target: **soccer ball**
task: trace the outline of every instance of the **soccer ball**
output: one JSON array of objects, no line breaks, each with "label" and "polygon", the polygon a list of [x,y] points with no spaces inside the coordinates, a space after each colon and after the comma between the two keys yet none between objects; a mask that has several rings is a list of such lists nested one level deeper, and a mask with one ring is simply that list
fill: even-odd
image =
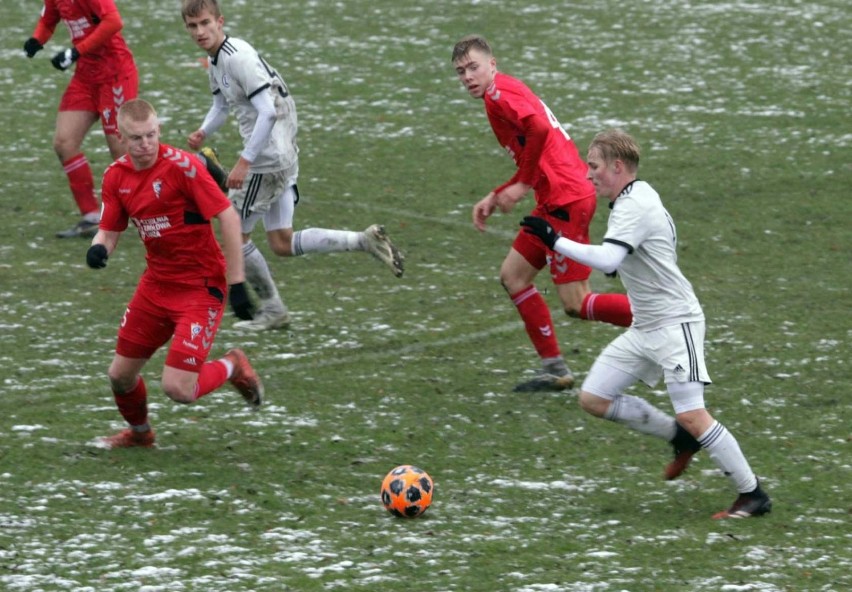
[{"label": "soccer ball", "polygon": [[434,486],[431,478],[426,472],[419,468],[411,465],[401,465],[391,470],[384,478],[381,488],[381,499],[384,506],[390,513],[401,518],[413,518],[422,515],[430,505],[432,500]]}]

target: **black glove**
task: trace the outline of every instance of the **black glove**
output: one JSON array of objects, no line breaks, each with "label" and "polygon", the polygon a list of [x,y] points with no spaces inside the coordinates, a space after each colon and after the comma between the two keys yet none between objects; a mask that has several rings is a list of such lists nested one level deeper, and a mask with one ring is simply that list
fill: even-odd
[{"label": "black glove", "polygon": [[43,49],[43,45],[35,38],[31,36],[24,44],[24,50],[28,58],[32,58],[39,51]]},{"label": "black glove", "polygon": [[86,262],[89,267],[94,269],[98,269],[106,267],[108,258],[108,253],[106,247],[102,244],[94,244],[88,250],[86,256]]},{"label": "black glove", "polygon": [[526,216],[519,224],[524,227],[524,231],[537,237],[550,249],[553,250],[555,243],[559,237],[549,222],[542,218],[533,216]]},{"label": "black glove", "polygon": [[52,58],[51,63],[57,69],[63,71],[67,69],[81,56],[76,48],[72,47],[73,48],[66,49],[59,52]]},{"label": "black glove", "polygon": [[229,292],[229,299],[231,307],[236,317],[242,320],[253,320],[252,307],[244,282],[234,284],[230,285]]}]

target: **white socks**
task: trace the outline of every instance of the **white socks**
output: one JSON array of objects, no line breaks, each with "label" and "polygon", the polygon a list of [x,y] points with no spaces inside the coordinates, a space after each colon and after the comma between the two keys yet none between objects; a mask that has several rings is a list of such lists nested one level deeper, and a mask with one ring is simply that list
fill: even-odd
[{"label": "white socks", "polygon": [[363,232],[317,228],[310,228],[294,232],[292,240],[292,252],[295,257],[310,253],[318,253],[341,252],[365,250],[365,245]]},{"label": "white socks", "polygon": [[260,309],[277,309],[286,311],[286,307],[281,299],[271,274],[267,263],[263,255],[251,240],[243,245],[243,252],[246,280],[255,292],[260,302]]},{"label": "white socks", "polygon": [[[699,443],[722,472],[730,478],[739,493],[752,492],[757,486],[757,479],[733,435],[718,421],[714,421],[710,428],[697,439]],[[618,395],[612,401],[603,418],[625,425],[631,429],[670,441],[674,438],[676,431],[675,419],[660,411],[641,398],[627,395]]]},{"label": "white socks", "polygon": [[757,480],[733,435],[718,421],[714,421],[710,428],[703,434],[697,438],[699,442],[722,472],[731,479],[739,493],[745,493],[753,491],[757,486]]},{"label": "white socks", "polygon": [[618,395],[612,401],[603,418],[625,425],[631,429],[669,441],[674,438],[676,431],[676,423],[674,418],[661,411],[644,400],[638,397],[627,395]]}]

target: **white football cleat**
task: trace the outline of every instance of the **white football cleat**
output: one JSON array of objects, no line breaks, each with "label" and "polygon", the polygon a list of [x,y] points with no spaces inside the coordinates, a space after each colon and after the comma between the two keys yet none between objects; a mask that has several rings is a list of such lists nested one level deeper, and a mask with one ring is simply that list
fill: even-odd
[{"label": "white football cleat", "polygon": [[379,260],[388,266],[396,277],[402,277],[404,270],[404,258],[402,254],[391,241],[382,225],[375,224],[370,226],[364,231],[365,241],[365,250]]},{"label": "white football cleat", "polygon": [[255,313],[254,319],[248,320],[244,320],[237,322],[232,326],[236,329],[260,332],[261,331],[271,330],[289,327],[290,321],[290,317],[287,310],[267,310],[261,309]]}]

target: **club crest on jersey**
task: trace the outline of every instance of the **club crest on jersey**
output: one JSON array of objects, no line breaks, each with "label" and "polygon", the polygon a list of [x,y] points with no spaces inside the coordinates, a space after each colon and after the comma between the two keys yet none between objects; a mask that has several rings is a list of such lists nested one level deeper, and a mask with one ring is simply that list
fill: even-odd
[{"label": "club crest on jersey", "polygon": [[111,108],[107,108],[102,111],[103,118],[105,122],[109,122],[112,112]]},{"label": "club crest on jersey", "polygon": [[160,194],[162,187],[162,181],[161,179],[157,179],[152,183],[152,187],[154,192],[157,199],[160,199]]},{"label": "club crest on jersey", "polygon": [[230,82],[229,77],[227,74],[223,74],[222,79],[222,86],[229,88],[230,86]]},{"label": "club crest on jersey", "polygon": [[202,329],[202,325],[198,323],[192,322],[190,328],[191,340],[193,340],[201,333]]}]

